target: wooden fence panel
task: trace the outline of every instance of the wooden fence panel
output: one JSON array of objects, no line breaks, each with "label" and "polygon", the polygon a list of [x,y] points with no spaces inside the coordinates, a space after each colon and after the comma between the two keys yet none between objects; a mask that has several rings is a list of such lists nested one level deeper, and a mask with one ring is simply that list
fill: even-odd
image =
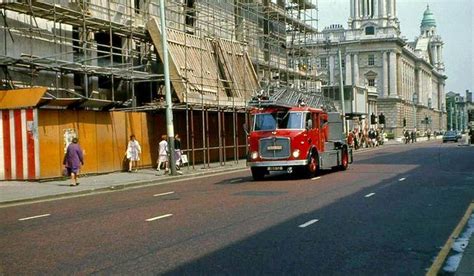
[{"label": "wooden fence panel", "polygon": [[55,110],[38,110],[38,124],[40,168],[40,178],[47,178],[56,177],[61,174],[62,170],[63,152],[63,138],[60,134],[59,113]]},{"label": "wooden fence panel", "polygon": [[113,129],[111,117],[111,114],[107,112],[96,112],[96,136],[97,140],[96,147],[97,158],[98,172],[108,172],[117,170],[121,170],[120,163],[117,167],[115,164],[114,157],[114,148]]}]

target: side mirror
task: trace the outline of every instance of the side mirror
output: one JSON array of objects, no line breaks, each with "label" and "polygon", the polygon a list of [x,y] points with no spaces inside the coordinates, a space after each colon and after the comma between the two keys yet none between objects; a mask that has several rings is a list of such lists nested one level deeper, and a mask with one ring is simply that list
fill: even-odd
[{"label": "side mirror", "polygon": [[243,129],[247,136],[249,135],[249,132],[248,127],[246,123],[243,124]]},{"label": "side mirror", "polygon": [[313,122],[310,118],[307,122],[306,130],[307,129],[308,130],[313,128]]}]

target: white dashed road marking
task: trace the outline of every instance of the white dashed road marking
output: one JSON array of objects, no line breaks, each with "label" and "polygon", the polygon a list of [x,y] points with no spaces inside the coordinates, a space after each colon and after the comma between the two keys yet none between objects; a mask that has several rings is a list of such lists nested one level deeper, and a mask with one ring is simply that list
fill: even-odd
[{"label": "white dashed road marking", "polygon": [[316,180],[322,178],[318,176],[319,177],[314,177],[310,179],[312,180]]},{"label": "white dashed road marking", "polygon": [[23,221],[33,219],[45,217],[50,216],[50,214],[42,214],[44,215],[40,215],[29,217],[17,219],[20,221]]},{"label": "white dashed road marking", "polygon": [[235,180],[231,180],[230,183],[240,182],[242,179],[233,179]]},{"label": "white dashed road marking", "polygon": [[376,194],[374,193],[370,193],[364,196],[367,198],[368,198]]},{"label": "white dashed road marking", "polygon": [[407,178],[400,178],[399,181],[403,181]]},{"label": "white dashed road marking", "polygon": [[168,192],[152,195],[155,197],[162,196],[176,193],[173,191],[170,192]]},{"label": "white dashed road marking", "polygon": [[172,216],[174,214],[167,214],[163,215],[147,219],[145,220],[148,222],[150,222],[156,220],[161,219]]},{"label": "white dashed road marking", "polygon": [[305,223],[298,226],[300,228],[304,228],[319,221],[318,219],[315,219],[311,220]]}]

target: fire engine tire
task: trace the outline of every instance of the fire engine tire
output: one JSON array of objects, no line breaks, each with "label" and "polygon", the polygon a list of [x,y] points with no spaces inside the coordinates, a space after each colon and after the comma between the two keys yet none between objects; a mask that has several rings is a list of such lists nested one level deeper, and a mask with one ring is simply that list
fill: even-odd
[{"label": "fire engine tire", "polygon": [[305,172],[304,173],[307,179],[315,176],[317,175],[319,171],[319,167],[318,158],[317,154],[313,153],[310,158],[309,163],[305,168]]},{"label": "fire engine tire", "polygon": [[259,181],[264,179],[265,174],[267,173],[266,168],[264,168],[252,167],[251,170],[252,176],[255,181]]},{"label": "fire engine tire", "polygon": [[342,151],[341,164],[339,167],[340,170],[346,170],[348,168],[349,162],[349,156],[348,151],[345,147]]}]

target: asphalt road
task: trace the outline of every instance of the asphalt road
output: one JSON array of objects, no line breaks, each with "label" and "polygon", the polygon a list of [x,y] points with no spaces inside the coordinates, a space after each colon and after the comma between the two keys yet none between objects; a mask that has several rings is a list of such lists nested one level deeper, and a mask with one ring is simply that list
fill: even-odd
[{"label": "asphalt road", "polygon": [[0,274],[12,275],[27,274],[219,274],[242,275],[269,274],[309,274],[313,275],[384,274],[423,275],[474,198],[474,148],[434,142],[430,143],[390,146],[355,155],[355,162],[347,171],[324,173],[317,179],[299,179],[295,176],[273,175],[260,182],[253,182],[249,172],[241,172],[163,185],[5,208],[0,209]]}]

